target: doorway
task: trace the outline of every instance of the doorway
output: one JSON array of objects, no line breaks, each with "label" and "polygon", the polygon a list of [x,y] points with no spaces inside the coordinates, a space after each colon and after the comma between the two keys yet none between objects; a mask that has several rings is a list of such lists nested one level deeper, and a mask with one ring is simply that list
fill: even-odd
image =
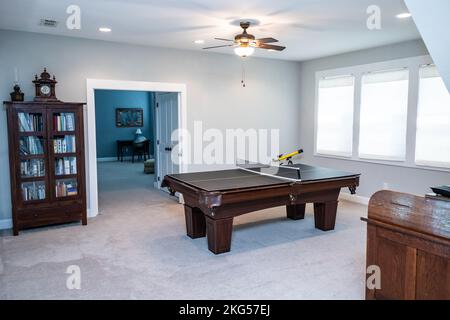
[{"label": "doorway", "polygon": [[155,166],[154,148],[155,144],[155,96],[154,92],[121,90],[105,90],[95,90],[97,163],[99,213],[110,213],[116,210],[123,210],[135,208],[149,203],[145,199],[154,196]]},{"label": "doorway", "polygon": [[[127,81],[101,80],[87,79],[87,107],[85,111],[85,139],[87,154],[86,164],[87,172],[88,216],[93,218],[99,213],[98,200],[98,177],[97,154],[96,127],[96,113],[95,90],[123,90],[134,91],[153,92],[159,111],[154,113],[155,125],[155,143],[159,140],[159,144],[155,144],[155,171],[162,181],[161,174],[172,172],[186,172],[187,164],[183,157],[183,150],[186,150],[185,142],[180,139],[170,142],[167,137],[171,138],[168,132],[167,125],[171,126],[170,130],[177,129],[181,129],[180,132],[186,128],[186,86],[183,84],[159,83]],[[169,161],[171,152],[169,150],[177,143],[179,143],[179,165],[169,165]],[[154,186],[159,187],[161,181],[155,181]],[[163,164],[163,167],[158,166],[160,158]],[[163,135],[163,139],[159,139],[159,135]],[[161,111],[164,106],[164,111]],[[165,109],[167,106],[169,110]]]}]

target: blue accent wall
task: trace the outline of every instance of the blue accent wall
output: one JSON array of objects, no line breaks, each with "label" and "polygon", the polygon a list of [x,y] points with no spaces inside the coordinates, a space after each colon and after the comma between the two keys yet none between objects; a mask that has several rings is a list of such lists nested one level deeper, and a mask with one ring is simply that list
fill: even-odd
[{"label": "blue accent wall", "polygon": [[153,122],[153,108],[154,94],[150,92],[114,90],[95,90],[96,137],[97,149],[97,158],[116,157],[117,151],[116,144],[116,140],[134,140],[137,127],[129,128],[120,128],[116,127],[116,120],[115,116],[116,108],[143,108],[144,125],[141,129],[144,136],[150,139],[150,154],[153,155]]}]

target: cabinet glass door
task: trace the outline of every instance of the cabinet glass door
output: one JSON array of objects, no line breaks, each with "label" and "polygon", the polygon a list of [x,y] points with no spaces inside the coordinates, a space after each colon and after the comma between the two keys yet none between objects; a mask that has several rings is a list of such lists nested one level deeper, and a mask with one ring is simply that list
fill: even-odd
[{"label": "cabinet glass door", "polygon": [[44,200],[47,198],[46,185],[47,178],[46,175],[46,140],[47,136],[45,128],[45,112],[41,110],[36,111],[21,111],[17,113],[18,141],[18,154],[20,166],[19,170],[21,197],[24,202]]},{"label": "cabinet glass door", "polygon": [[72,112],[53,112],[51,117],[52,121],[52,127],[51,131],[52,137],[52,147],[53,154],[51,163],[53,165],[55,197],[61,199],[78,195],[78,168],[77,164],[78,160],[78,155],[76,133],[76,113]]}]

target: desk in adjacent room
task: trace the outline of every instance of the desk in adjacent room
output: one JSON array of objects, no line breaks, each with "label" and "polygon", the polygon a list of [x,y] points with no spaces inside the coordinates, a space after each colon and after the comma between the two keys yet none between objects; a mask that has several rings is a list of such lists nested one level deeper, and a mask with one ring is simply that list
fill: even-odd
[{"label": "desk in adjacent room", "polygon": [[123,162],[123,156],[124,150],[126,147],[130,147],[131,150],[133,147],[134,141],[132,140],[117,140],[117,160]]}]

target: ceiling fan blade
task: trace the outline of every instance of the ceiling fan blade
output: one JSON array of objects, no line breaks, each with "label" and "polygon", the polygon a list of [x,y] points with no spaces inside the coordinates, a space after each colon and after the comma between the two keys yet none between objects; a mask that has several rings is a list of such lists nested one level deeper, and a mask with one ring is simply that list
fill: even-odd
[{"label": "ceiling fan blade", "polygon": [[259,44],[258,46],[257,44],[257,47],[263,49],[267,49],[279,51],[282,51],[287,48],[286,47],[274,45],[263,44]]},{"label": "ceiling fan blade", "polygon": [[234,45],[222,45],[218,46],[214,46],[202,48],[205,49],[211,49],[218,48],[227,47],[231,47]]},{"label": "ceiling fan blade", "polygon": [[278,42],[278,40],[270,37],[271,38],[267,38],[257,39],[256,41],[260,43],[273,43]]},{"label": "ceiling fan blade", "polygon": [[216,40],[226,41],[230,42],[234,42],[234,40],[221,38],[213,38]]}]

